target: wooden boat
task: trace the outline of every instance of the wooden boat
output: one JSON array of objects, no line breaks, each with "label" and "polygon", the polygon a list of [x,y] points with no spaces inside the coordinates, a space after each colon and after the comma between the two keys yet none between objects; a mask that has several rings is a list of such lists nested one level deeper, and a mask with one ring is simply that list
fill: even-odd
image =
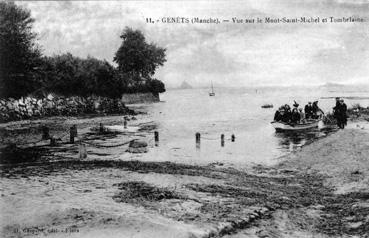
[{"label": "wooden boat", "polygon": [[305,123],[301,124],[295,124],[287,123],[279,121],[275,121],[271,122],[271,123],[276,130],[277,131],[293,131],[306,130],[318,127],[318,125],[321,120],[322,119],[317,119],[319,120],[309,120]]},{"label": "wooden boat", "polygon": [[273,104],[265,104],[260,107],[262,108],[273,108]]},{"label": "wooden boat", "polygon": [[209,92],[209,96],[215,96],[215,93],[213,88],[213,84],[211,81],[211,92]]}]

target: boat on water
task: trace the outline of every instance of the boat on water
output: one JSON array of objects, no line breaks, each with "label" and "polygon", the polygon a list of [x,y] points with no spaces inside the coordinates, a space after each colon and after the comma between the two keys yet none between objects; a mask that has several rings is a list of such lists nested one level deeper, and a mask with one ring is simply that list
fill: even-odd
[{"label": "boat on water", "polygon": [[305,123],[299,124],[295,124],[287,123],[279,121],[275,121],[271,122],[271,123],[276,130],[277,131],[297,131],[306,130],[318,127],[318,125],[321,120],[322,119],[319,119],[315,120],[309,120]]},{"label": "boat on water", "polygon": [[209,92],[209,96],[215,96],[215,93],[213,88],[213,84],[211,81],[211,92]]},{"label": "boat on water", "polygon": [[265,104],[260,107],[262,108],[273,108],[273,104]]}]

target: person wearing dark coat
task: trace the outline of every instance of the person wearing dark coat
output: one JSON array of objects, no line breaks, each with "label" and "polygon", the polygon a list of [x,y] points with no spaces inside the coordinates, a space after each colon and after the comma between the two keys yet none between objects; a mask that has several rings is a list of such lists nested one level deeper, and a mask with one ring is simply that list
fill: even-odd
[{"label": "person wearing dark coat", "polygon": [[335,118],[337,118],[340,104],[340,98],[338,97],[336,97],[336,103],[334,108],[333,106],[333,114]]},{"label": "person wearing dark coat", "polygon": [[280,109],[276,111],[274,115],[274,121],[281,121],[282,120],[282,116],[280,112]]},{"label": "person wearing dark coat", "polygon": [[[320,109],[318,105],[318,101],[314,101],[312,105],[313,119],[318,119],[320,116],[321,115],[325,113]],[[317,114],[320,113],[319,115]]]},{"label": "person wearing dark coat", "polygon": [[313,116],[313,110],[312,103],[310,102],[308,102],[307,106],[306,104],[304,109],[305,113],[306,119],[311,119]]},{"label": "person wearing dark coat", "polygon": [[341,105],[340,104],[340,98],[338,97],[334,98],[336,99],[336,105],[335,106]]},{"label": "person wearing dark coat", "polygon": [[345,125],[347,125],[347,105],[345,104],[343,99],[341,99],[339,100],[340,104],[335,107],[335,115],[337,122],[337,124],[339,128],[344,129]]},{"label": "person wearing dark coat", "polygon": [[292,110],[291,117],[291,122],[295,124],[297,124],[300,120],[300,114],[297,107],[296,107]]},{"label": "person wearing dark coat", "polygon": [[290,115],[288,113],[284,112],[281,114],[281,121],[285,123],[289,123],[291,119]]},{"label": "person wearing dark coat", "polygon": [[282,122],[283,121],[287,123],[289,123],[291,121],[292,117],[292,113],[289,105],[287,104],[285,104],[284,109],[284,114]]},{"label": "person wearing dark coat", "polygon": [[347,105],[345,104],[343,99],[340,99],[341,107],[341,114],[343,122],[346,127],[347,124]]}]

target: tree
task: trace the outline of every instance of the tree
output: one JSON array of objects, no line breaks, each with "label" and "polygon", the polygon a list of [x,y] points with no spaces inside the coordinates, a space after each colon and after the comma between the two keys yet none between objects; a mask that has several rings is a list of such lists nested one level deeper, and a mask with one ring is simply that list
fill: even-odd
[{"label": "tree", "polygon": [[103,61],[95,58],[89,57],[86,59],[81,61],[81,72],[83,73],[82,80],[84,83],[87,90],[86,93],[89,95],[93,94],[106,97],[113,98],[120,98],[122,93],[121,91],[122,87],[119,84],[119,80],[115,77],[116,72],[115,68],[105,60]]},{"label": "tree", "polygon": [[40,90],[43,94],[51,92],[66,96],[77,96],[75,95],[86,97],[86,96],[95,95],[113,98],[117,98],[121,97],[124,87],[116,76],[116,69],[106,61],[99,60],[90,56],[86,59],[76,57],[69,53],[60,55],[56,55],[51,57],[43,57],[43,63],[41,69],[42,86]]},{"label": "tree", "polygon": [[41,53],[39,48],[35,41],[36,39],[36,34],[32,30],[32,25],[34,20],[31,16],[30,11],[24,9],[11,2],[0,2],[0,97],[6,98],[9,97],[13,97],[18,98],[36,90],[40,85],[40,83],[37,76],[38,68],[41,62]]},{"label": "tree", "polygon": [[165,92],[165,86],[163,82],[159,80],[155,79],[151,79],[153,80],[149,80],[147,83],[148,87],[147,85],[149,91],[154,93],[156,94]]},{"label": "tree", "polygon": [[132,87],[137,88],[146,87],[146,82],[152,80],[152,76],[154,75],[156,70],[159,66],[163,66],[164,62],[166,62],[165,55],[165,49],[157,46],[152,43],[148,44],[142,32],[138,30],[133,30],[127,26],[120,37],[123,41],[120,47],[116,53],[114,58],[114,62],[118,63],[118,68],[119,72],[130,78],[133,84]]},{"label": "tree", "polygon": [[80,66],[80,59],[74,56],[69,53],[65,54],[50,57],[44,57],[44,66],[42,69],[44,75],[43,86],[43,90],[47,92],[47,93],[51,92],[67,96],[81,95],[81,91],[84,90],[84,85],[81,79]]}]

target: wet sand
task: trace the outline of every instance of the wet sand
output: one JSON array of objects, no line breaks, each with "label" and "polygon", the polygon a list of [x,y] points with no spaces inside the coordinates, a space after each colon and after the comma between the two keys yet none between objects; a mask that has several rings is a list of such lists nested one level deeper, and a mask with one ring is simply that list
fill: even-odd
[{"label": "wet sand", "polygon": [[[287,209],[280,209],[273,213],[269,219],[261,219],[253,226],[228,237],[263,237],[369,237],[369,136],[368,132],[369,124],[365,123],[355,123],[351,124],[352,129],[341,130],[330,136],[317,141],[286,157],[284,162],[273,168],[279,171],[284,171],[291,174],[305,173],[322,178],[322,186],[330,190],[320,194],[316,194],[315,202],[307,206],[305,205]],[[313,189],[306,196],[314,194],[317,190]]]},{"label": "wet sand", "polygon": [[[342,130],[320,139],[285,157],[281,163],[276,166],[235,167],[219,163],[204,165],[194,165],[166,162],[138,161],[133,155],[122,161],[115,158],[115,150],[124,151],[124,147],[110,148],[91,148],[87,159],[78,159],[78,146],[65,143],[52,147],[41,144],[35,147],[26,147],[18,153],[31,153],[32,161],[26,156],[18,163],[3,162],[1,166],[1,218],[2,236],[7,237],[151,237],[327,237],[368,237],[369,223],[369,159],[369,144],[368,123],[363,122],[358,126],[351,124],[352,129]],[[81,129],[81,136],[88,142],[108,145],[119,143],[114,133],[99,134],[88,129]],[[135,123],[145,129],[135,133],[128,133],[125,138],[147,138],[155,127],[154,124],[140,122]],[[85,128],[102,121],[106,124],[116,124],[122,117],[111,117],[106,120],[102,119],[84,120]]]}]

